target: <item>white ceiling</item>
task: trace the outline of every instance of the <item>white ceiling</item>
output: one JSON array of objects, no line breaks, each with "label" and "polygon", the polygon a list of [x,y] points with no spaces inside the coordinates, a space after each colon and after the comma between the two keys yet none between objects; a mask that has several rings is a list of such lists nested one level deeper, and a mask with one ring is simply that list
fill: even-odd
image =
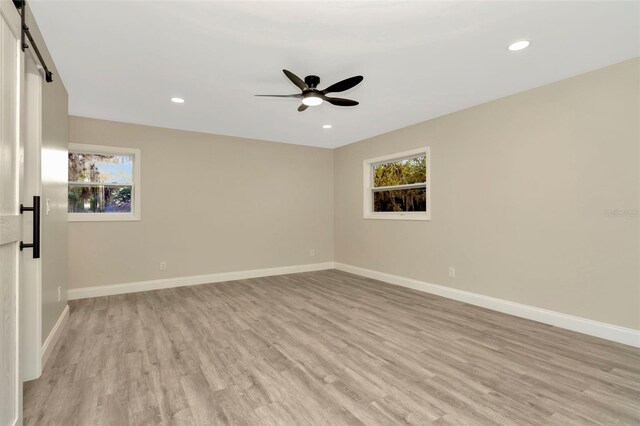
[{"label": "white ceiling", "polygon": [[[120,121],[323,147],[336,147],[621,61],[640,56],[640,2],[601,1],[597,2],[452,2],[368,2],[294,2],[76,1],[29,1],[70,96],[70,114]],[[336,107],[326,103],[299,114],[297,99],[257,98],[253,94],[290,94],[298,91],[280,71],[285,67],[301,77],[314,73],[321,77],[320,89],[355,74],[366,77],[359,86],[338,96],[359,100],[359,107]],[[505,49],[510,42],[524,38],[532,41],[530,48],[513,54]],[[185,98],[186,102],[179,106],[168,101],[173,95]],[[334,129],[321,129],[328,122]]]}]

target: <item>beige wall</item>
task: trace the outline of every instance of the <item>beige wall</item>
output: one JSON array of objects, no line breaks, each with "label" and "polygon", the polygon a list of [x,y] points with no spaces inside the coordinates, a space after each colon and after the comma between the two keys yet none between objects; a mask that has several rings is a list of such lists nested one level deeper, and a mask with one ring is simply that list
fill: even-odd
[{"label": "beige wall", "polygon": [[[334,150],[335,261],[451,287],[640,330],[640,217],[607,217],[606,209],[640,209],[640,86],[640,61],[635,59],[353,144]],[[432,221],[424,222],[362,219],[362,160],[424,146],[431,146],[432,166]],[[457,279],[448,278],[448,266],[456,267]]]},{"label": "beige wall", "polygon": [[[68,111],[68,95],[54,62],[41,35],[34,18],[29,13],[28,22],[31,33],[48,67],[54,74],[52,83],[42,82],[42,175],[41,199],[43,211],[41,221],[42,296],[42,337],[43,343],[55,325],[67,303],[66,293],[67,287],[67,241],[68,237],[67,222],[67,183]],[[51,210],[49,215],[44,214],[45,199],[50,199]],[[62,299],[58,302],[58,287],[62,288]]]},{"label": "beige wall", "polygon": [[[69,288],[75,288],[224,272],[324,262],[333,260],[333,154],[331,150],[127,124],[75,117],[70,117],[70,142],[137,148],[141,149],[142,191],[141,221],[135,222],[69,222]],[[167,271],[159,271],[159,261],[167,261]],[[310,249],[315,249],[315,257],[310,256]]]}]

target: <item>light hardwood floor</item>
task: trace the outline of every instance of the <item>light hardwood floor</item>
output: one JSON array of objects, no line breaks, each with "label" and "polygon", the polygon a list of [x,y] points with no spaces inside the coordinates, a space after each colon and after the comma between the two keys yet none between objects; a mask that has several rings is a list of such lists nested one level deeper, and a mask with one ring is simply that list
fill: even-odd
[{"label": "light hardwood floor", "polygon": [[24,418],[26,425],[78,425],[219,424],[346,425],[433,424],[440,425],[495,424],[507,425],[640,424],[640,350],[419,292],[336,271],[322,271],[73,301],[69,322],[41,378],[25,385]]}]

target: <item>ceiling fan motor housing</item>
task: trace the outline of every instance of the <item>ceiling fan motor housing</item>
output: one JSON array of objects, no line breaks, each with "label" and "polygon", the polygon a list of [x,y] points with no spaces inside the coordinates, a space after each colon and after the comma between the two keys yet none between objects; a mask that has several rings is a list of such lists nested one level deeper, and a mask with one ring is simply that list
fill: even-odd
[{"label": "ceiling fan motor housing", "polygon": [[306,76],[304,80],[308,87],[311,88],[316,88],[319,83],[320,83],[320,79],[318,76],[314,75],[308,75],[310,76]]}]

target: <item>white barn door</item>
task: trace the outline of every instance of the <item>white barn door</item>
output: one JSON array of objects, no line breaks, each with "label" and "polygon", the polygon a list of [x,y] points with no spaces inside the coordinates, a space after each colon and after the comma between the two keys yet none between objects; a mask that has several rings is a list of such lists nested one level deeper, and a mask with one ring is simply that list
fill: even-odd
[{"label": "white barn door", "polygon": [[19,176],[21,171],[20,126],[20,110],[22,63],[22,57],[20,49],[20,25],[19,16],[11,1],[0,0],[0,187],[0,372],[0,426],[13,425],[21,423],[22,387],[19,359],[20,338],[19,327],[19,286],[20,256],[19,245],[21,237],[22,222],[19,210],[20,198]]}]

